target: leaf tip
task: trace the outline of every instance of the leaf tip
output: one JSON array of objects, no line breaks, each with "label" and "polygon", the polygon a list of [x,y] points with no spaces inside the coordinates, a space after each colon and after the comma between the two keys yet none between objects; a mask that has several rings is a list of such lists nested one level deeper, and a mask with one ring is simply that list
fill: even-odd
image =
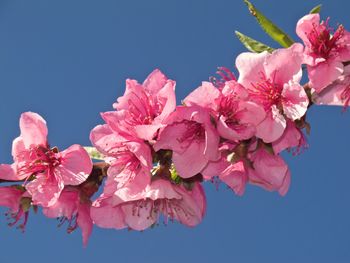
[{"label": "leaf tip", "polygon": [[322,6],[322,4],[320,4],[311,9],[312,10],[308,13],[312,14],[315,14],[320,13]]}]

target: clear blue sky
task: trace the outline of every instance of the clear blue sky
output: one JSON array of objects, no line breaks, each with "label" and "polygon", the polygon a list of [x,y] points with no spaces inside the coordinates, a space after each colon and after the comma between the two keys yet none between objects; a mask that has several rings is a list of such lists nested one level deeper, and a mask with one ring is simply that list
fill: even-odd
[{"label": "clear blue sky", "polygon": [[[0,162],[11,162],[10,150],[12,141],[19,133],[18,120],[21,111],[37,111],[48,121],[50,143],[62,149],[74,143],[89,145],[88,132],[96,125],[102,123],[98,112],[109,110],[115,99],[124,93],[124,80],[129,77],[141,81],[155,68],[160,68],[172,79],[177,80],[177,96],[179,101],[216,71],[217,66],[233,67],[234,58],[245,49],[234,36],[235,29],[272,45],[247,11],[242,1],[230,0],[175,1],[153,0],[144,1],[32,0],[0,0]],[[350,111],[342,115],[339,108],[313,107],[308,117],[313,129],[309,139],[310,149],[298,157],[286,156],[292,172],[292,186],[286,197],[250,186],[243,197],[237,197],[222,185],[218,192],[211,183],[206,184],[208,204],[207,215],[201,225],[193,229],[177,224],[171,224],[143,232],[116,231],[94,228],[88,248],[83,249],[79,230],[68,236],[65,231],[65,226],[57,228],[57,221],[45,218],[40,212],[36,215],[31,214],[25,235],[8,227],[4,215],[0,220],[0,262],[72,262],[76,261],[83,262],[224,262],[253,263],[258,262],[280,263],[299,262],[350,262],[350,174],[348,169],[350,141]],[[322,0],[298,1],[256,0],[255,4],[267,15],[295,38],[295,25],[298,19]],[[348,1],[323,0],[323,18],[330,16],[334,26],[338,21],[350,30],[349,12],[350,6]]]}]

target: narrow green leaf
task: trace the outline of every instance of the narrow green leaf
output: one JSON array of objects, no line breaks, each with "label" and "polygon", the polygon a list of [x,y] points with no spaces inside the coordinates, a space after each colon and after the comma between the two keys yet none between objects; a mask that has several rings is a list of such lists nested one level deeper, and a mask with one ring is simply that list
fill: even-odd
[{"label": "narrow green leaf", "polygon": [[247,5],[250,12],[256,19],[259,24],[262,28],[268,35],[282,46],[287,48],[287,47],[291,46],[294,42],[289,36],[278,27],[271,21],[267,18],[257,9],[255,7],[250,1],[246,0],[244,0],[245,4]]},{"label": "narrow green leaf", "polygon": [[95,147],[84,147],[84,148],[92,159],[99,160],[104,160],[104,155],[99,152]]},{"label": "narrow green leaf", "polygon": [[257,53],[260,53],[264,51],[267,51],[271,53],[274,49],[258,41],[243,34],[238,31],[235,31],[235,33],[238,38],[241,42],[249,51]]},{"label": "narrow green leaf", "polygon": [[322,5],[323,4],[320,4],[316,6],[310,11],[310,14],[315,14],[320,13]]}]

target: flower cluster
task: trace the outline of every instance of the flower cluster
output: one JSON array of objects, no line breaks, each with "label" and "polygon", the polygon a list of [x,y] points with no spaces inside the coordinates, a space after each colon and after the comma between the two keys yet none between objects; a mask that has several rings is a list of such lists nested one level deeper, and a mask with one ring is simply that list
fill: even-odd
[{"label": "flower cluster", "polygon": [[[206,210],[206,198],[202,184],[204,181],[223,182],[237,195],[243,195],[247,184],[257,185],[269,191],[276,191],[281,195],[287,194],[291,180],[291,173],[280,152],[287,150],[298,155],[307,145],[304,132],[310,129],[305,117],[308,109],[313,103],[320,104],[348,106],[350,99],[350,67],[346,65],[350,57],[350,35],[341,25],[335,30],[329,27],[329,19],[321,22],[319,14],[309,14],[299,20],[295,31],[304,43],[295,43],[288,47],[259,53],[246,52],[239,55],[235,62],[238,73],[237,77],[226,68],[220,68],[221,79],[203,83],[186,97],[180,106],[176,106],[175,81],[169,79],[159,70],[154,70],[142,84],[132,79],[126,80],[126,91],[113,105],[114,110],[100,114],[106,124],[96,126],[90,133],[90,140],[104,162],[93,163],[87,151],[81,145],[74,145],[62,151],[50,146],[47,140],[48,131],[45,120],[38,114],[30,112],[23,113],[20,119],[21,134],[13,142],[12,152],[14,163],[0,165],[0,180],[13,183],[0,188],[0,205],[9,208],[8,214],[11,226],[23,220],[18,226],[24,230],[30,208],[41,207],[44,215],[50,218],[61,218],[61,223],[68,221],[68,233],[80,226],[85,245],[94,225],[104,228],[144,230],[160,222],[175,221],[193,228],[202,221]],[[306,66],[309,82],[304,85],[300,84],[304,66]],[[94,196],[101,185],[103,189],[98,197]]]}]

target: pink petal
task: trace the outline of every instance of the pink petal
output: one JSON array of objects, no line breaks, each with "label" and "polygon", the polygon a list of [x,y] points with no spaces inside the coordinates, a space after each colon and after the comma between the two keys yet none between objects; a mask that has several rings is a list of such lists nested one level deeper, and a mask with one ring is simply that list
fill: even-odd
[{"label": "pink petal", "polygon": [[148,228],[158,221],[159,214],[156,213],[153,209],[153,201],[148,201],[142,202],[142,206],[138,207],[132,203],[123,205],[121,208],[125,215],[125,221],[128,226],[132,229],[140,231],[144,230]]},{"label": "pink petal", "polygon": [[297,83],[290,82],[290,83],[284,85],[284,87],[282,93],[283,100],[282,101],[283,111],[286,116],[293,121],[299,119],[305,115],[309,102],[308,97],[303,87],[301,86]]},{"label": "pink petal", "polygon": [[181,153],[173,152],[173,162],[178,173],[180,177],[185,178],[189,178],[201,172],[201,170],[205,167],[208,162],[208,160],[204,155],[205,144],[199,142],[193,141],[185,151]]},{"label": "pink petal", "polygon": [[239,118],[240,123],[249,124],[255,125],[255,126],[262,122],[266,116],[266,114],[263,108],[257,104],[253,102],[247,101],[241,101],[239,104],[239,112],[237,115],[238,120]]},{"label": "pink petal", "polygon": [[205,180],[209,180],[213,178],[211,177],[218,176],[228,167],[229,164],[226,159],[227,158],[222,158],[217,161],[213,162],[209,162],[207,166],[201,171],[201,173]]},{"label": "pink petal", "polygon": [[288,121],[287,126],[282,136],[272,144],[275,155],[281,152],[286,149],[298,146],[301,138],[301,134],[300,132],[295,126],[294,122]]},{"label": "pink petal", "polygon": [[106,155],[108,155],[115,147],[115,145],[118,145],[121,141],[125,141],[125,139],[120,136],[116,135],[109,127],[108,125],[98,125],[91,131],[90,135],[90,139],[92,143],[97,149],[100,152]]},{"label": "pink petal", "polygon": [[306,15],[299,20],[296,27],[296,31],[297,35],[301,38],[306,45],[307,45],[311,44],[309,42],[308,35],[314,28],[314,27],[319,25],[320,23],[320,18],[319,14],[310,14]]},{"label": "pink petal", "polygon": [[118,165],[111,165],[108,169],[107,173],[108,177],[105,185],[104,192],[106,195],[110,195],[114,193],[118,188],[125,187],[129,188],[131,193],[136,193],[141,191],[146,188],[146,187],[151,181],[151,175],[149,171],[150,169],[146,172],[144,170],[138,171],[128,170],[131,168],[125,168]]},{"label": "pink petal", "polygon": [[105,228],[109,228],[122,229],[126,227],[124,219],[124,214],[120,208],[121,207],[114,207],[110,205],[109,200],[112,198],[100,197],[93,203],[90,212],[91,217],[94,223],[95,224],[100,227]]},{"label": "pink petal", "polygon": [[[295,75],[299,76],[299,79],[295,79],[295,81],[299,82],[301,77],[300,71],[301,71],[302,56],[303,50],[303,46],[298,43],[294,43],[291,47],[284,49],[277,49],[270,55],[266,58],[266,62],[264,66],[267,77],[273,79],[276,84],[282,85],[293,79]],[[288,61],[288,63],[285,62]]]},{"label": "pink petal", "polygon": [[176,124],[169,125],[160,132],[159,138],[157,142],[155,143],[153,147],[155,151],[159,151],[161,149],[170,149],[177,152],[181,153],[182,152],[186,149],[188,145],[184,145],[183,143],[179,143],[179,138],[180,138],[186,133],[187,129],[187,125],[184,123],[174,123]]},{"label": "pink petal", "polygon": [[222,90],[222,95],[227,96],[234,94],[234,97],[238,100],[242,101],[248,99],[249,95],[248,91],[240,84],[237,82],[233,80],[229,81],[227,81],[226,80],[225,85]]},{"label": "pink petal", "polygon": [[342,94],[345,88],[349,88],[347,86],[340,84],[332,84],[326,88],[319,93],[316,97],[315,95],[315,103],[319,105],[329,105],[340,106],[344,106],[345,101],[342,97]]},{"label": "pink petal", "polygon": [[159,124],[152,124],[150,125],[135,125],[134,128],[135,134],[137,137],[139,139],[147,141],[154,141],[155,138],[159,129],[165,125]]},{"label": "pink petal", "polygon": [[55,204],[49,207],[44,207],[43,210],[43,214],[48,217],[51,218],[66,217],[67,219],[71,219],[74,213],[76,212],[78,203],[79,203],[79,192],[77,191],[70,191],[64,190]]},{"label": "pink petal", "polygon": [[26,112],[21,115],[20,119],[20,123],[21,137],[26,148],[28,148],[32,145],[41,145],[46,146],[47,144],[47,136],[48,132],[46,124],[46,122],[39,114],[31,112]]},{"label": "pink petal", "polygon": [[278,155],[273,155],[262,149],[259,149],[255,154],[252,159],[254,163],[253,164],[254,170],[249,170],[249,178],[251,183],[258,185],[270,191],[278,190],[284,195],[289,185],[289,181],[288,176],[290,176],[288,167],[282,158]]},{"label": "pink petal", "polygon": [[309,66],[307,67],[309,76],[310,83],[310,87],[314,89],[318,93],[322,91],[325,87],[329,85],[339,77],[343,72],[344,67],[342,63],[339,61],[334,59],[332,60],[328,59],[330,60],[328,60],[313,67]]},{"label": "pink petal", "polygon": [[63,181],[59,179],[56,179],[54,175],[49,173],[47,170],[47,174],[41,174],[37,175],[37,178],[27,184],[26,188],[29,194],[32,196],[33,204],[40,205],[44,207],[48,207],[54,205],[57,201],[64,187]]},{"label": "pink petal", "polygon": [[14,140],[12,144],[12,155],[15,162],[19,161],[22,158],[19,156],[23,155],[23,153],[26,149],[23,140],[21,136],[14,139]]},{"label": "pink petal", "polygon": [[142,85],[148,90],[152,92],[152,93],[156,93],[162,89],[166,84],[168,79],[159,69],[156,69],[151,73],[149,75],[143,83]]},{"label": "pink petal", "polygon": [[219,159],[220,157],[218,149],[220,139],[218,134],[212,125],[211,123],[206,125],[205,126],[205,145],[204,154],[207,158],[207,159],[211,161],[215,161]]},{"label": "pink petal", "polygon": [[248,180],[247,172],[245,169],[244,164],[241,160],[239,162],[232,164],[225,169],[220,175],[219,178],[226,184],[238,195],[243,195],[245,190],[245,186]]},{"label": "pink petal", "polygon": [[92,232],[93,227],[93,223],[90,214],[90,203],[83,203],[85,204],[80,204],[78,209],[77,222],[78,225],[81,229],[82,233],[83,243],[84,247],[86,247],[88,242],[88,240]]},{"label": "pink petal", "polygon": [[[174,211],[163,210],[162,212],[167,216],[167,212],[174,213],[174,218],[180,222],[180,223],[190,227],[193,227],[199,224],[204,216],[206,208],[206,200],[204,192],[201,185],[198,183],[196,183],[191,191],[178,187],[176,187],[177,191],[181,194],[182,198],[181,201],[172,201],[179,205],[181,209],[174,209]],[[168,216],[171,217],[171,214]]]},{"label": "pink petal", "polygon": [[127,79],[126,82],[126,87],[125,92],[123,96],[118,98],[116,103],[113,104],[113,108],[117,110],[127,110],[129,107],[130,103],[133,103],[134,105],[138,105],[139,99],[142,95],[143,90],[143,86],[136,81],[137,80]]},{"label": "pink petal", "polygon": [[220,92],[212,83],[208,82],[202,82],[202,85],[190,93],[184,100],[185,105],[190,106],[196,105],[199,106],[209,109],[213,109],[214,110],[216,109],[216,105],[215,100],[220,96]]},{"label": "pink petal", "polygon": [[236,66],[239,72],[239,77],[238,82],[247,88],[250,88],[252,83],[256,83],[261,81],[261,73],[265,73],[265,71],[263,65],[266,59],[269,55],[269,53],[265,51],[260,53],[255,53],[245,52],[240,54],[236,59]]},{"label": "pink petal", "polygon": [[220,136],[226,139],[234,141],[245,140],[250,138],[255,134],[256,130],[254,126],[250,125],[245,125],[237,124],[236,126],[232,127],[227,126],[225,118],[221,115],[217,123],[217,129]]},{"label": "pink petal", "polygon": [[19,178],[16,172],[15,165],[1,164],[0,165],[0,179],[3,180],[16,181],[24,179],[20,177]]},{"label": "pink petal", "polygon": [[344,67],[344,71],[342,75],[334,82],[323,90],[319,94],[313,93],[315,103],[321,105],[326,105],[347,106],[343,104],[345,104],[347,99],[349,99],[345,96],[344,98],[344,94],[343,92],[350,88],[350,65]]},{"label": "pink petal", "polygon": [[82,146],[75,144],[60,153],[61,159],[61,164],[55,168],[55,173],[59,173],[63,181],[64,185],[78,185],[82,183],[87,179],[90,174],[92,170],[92,163],[91,159],[88,154]]},{"label": "pink petal", "polygon": [[157,101],[162,101],[166,97],[166,101],[163,107],[164,107],[160,115],[155,118],[154,121],[156,123],[163,123],[163,120],[168,117],[171,113],[175,111],[176,106],[175,85],[176,85],[175,81],[169,80],[168,80],[164,87],[158,92],[157,97]]},{"label": "pink petal", "polygon": [[133,127],[128,124],[125,123],[125,120],[129,118],[128,113],[128,111],[124,110],[119,110],[117,111],[112,111],[101,113],[101,116],[103,119],[107,124],[111,130],[115,132],[124,136],[130,135],[133,136]]},{"label": "pink petal", "polygon": [[282,184],[278,191],[281,196],[285,196],[287,193],[289,189],[291,181],[291,177],[289,169],[286,174]]},{"label": "pink petal", "polygon": [[273,105],[272,109],[267,115],[264,121],[260,123],[257,127],[257,131],[256,136],[262,139],[263,139],[264,142],[269,143],[275,141],[280,137],[281,137],[283,133],[286,126],[286,121],[284,117],[280,114],[278,109],[274,106]]},{"label": "pink petal", "polygon": [[22,196],[23,193],[24,192],[11,186],[2,186],[4,187],[0,187],[0,206],[4,206],[9,208],[12,212],[16,212],[19,210],[20,204],[20,200]]},{"label": "pink petal", "polygon": [[128,142],[127,145],[128,149],[135,155],[142,165],[150,169],[152,168],[152,159],[151,148],[146,144],[142,142]]},{"label": "pink petal", "polygon": [[344,45],[344,48],[340,50],[339,49],[338,60],[341,61],[349,61],[350,59],[350,32],[344,30],[344,32],[341,40]]}]

